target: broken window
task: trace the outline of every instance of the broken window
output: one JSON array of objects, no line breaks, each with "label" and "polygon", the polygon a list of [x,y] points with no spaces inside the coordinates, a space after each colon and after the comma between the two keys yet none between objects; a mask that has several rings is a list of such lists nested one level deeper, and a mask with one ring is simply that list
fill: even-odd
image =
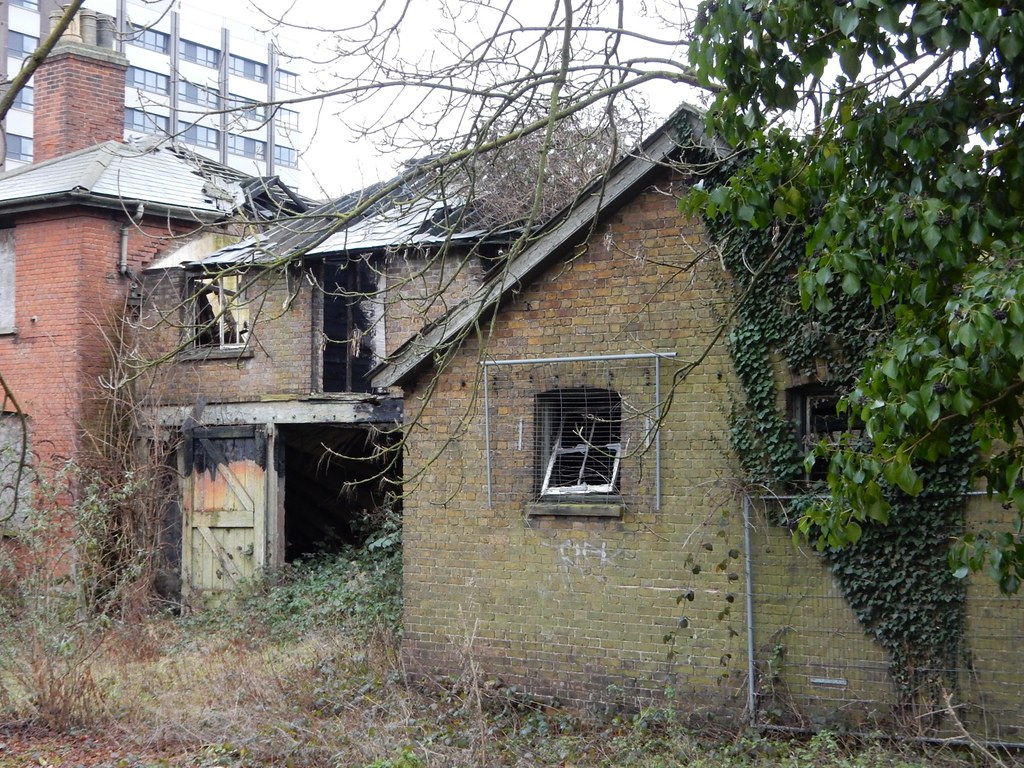
[{"label": "broken window", "polygon": [[323,307],[322,388],[324,392],[371,392],[369,372],[377,361],[374,344],[374,310],[373,301],[377,291],[376,285],[378,274],[366,258],[344,258],[339,260],[329,259],[324,263],[323,290]]},{"label": "broken window", "polygon": [[600,388],[580,387],[553,390],[537,396],[537,452],[536,471],[540,497],[618,494],[618,476],[622,449],[621,436],[621,398],[616,392]]},{"label": "broken window", "polygon": [[235,348],[244,347],[248,341],[251,328],[250,310],[245,300],[242,274],[233,273],[206,278],[197,278],[193,283],[193,296],[195,324],[195,346],[201,348]]},{"label": "broken window", "polygon": [[[840,396],[835,388],[815,385],[790,389],[788,393],[790,414],[796,427],[801,450],[805,454],[810,453],[816,445],[823,441],[835,444],[848,429],[849,424],[846,415],[836,412]],[[823,460],[818,460],[806,477],[810,480],[824,480],[827,475],[827,463]]]}]

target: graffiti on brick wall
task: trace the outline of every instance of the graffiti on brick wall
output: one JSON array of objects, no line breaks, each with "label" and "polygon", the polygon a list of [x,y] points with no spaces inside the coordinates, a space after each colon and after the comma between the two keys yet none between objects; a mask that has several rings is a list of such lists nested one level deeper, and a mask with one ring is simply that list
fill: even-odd
[{"label": "graffiti on brick wall", "polygon": [[548,544],[547,546],[554,548],[558,559],[559,569],[569,573],[592,576],[596,578],[603,578],[602,571],[615,566],[617,560],[624,554],[621,549],[610,549],[607,542],[578,541],[573,539],[568,539],[556,544]]}]

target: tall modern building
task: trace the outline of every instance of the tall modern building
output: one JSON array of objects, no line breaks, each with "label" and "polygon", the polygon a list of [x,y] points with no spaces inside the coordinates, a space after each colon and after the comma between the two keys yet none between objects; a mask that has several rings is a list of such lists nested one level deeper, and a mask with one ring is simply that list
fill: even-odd
[{"label": "tall modern building", "polygon": [[[276,175],[293,188],[299,185],[298,150],[301,134],[298,107],[277,103],[298,96],[298,74],[281,66],[279,50],[270,38],[248,26],[188,5],[182,8],[180,0],[87,0],[81,24],[97,23],[100,35],[111,34],[113,47],[129,59],[125,91],[125,138],[152,134],[170,135],[203,155],[253,175]],[[62,9],[58,0],[0,0],[0,75],[0,81],[9,81],[51,26],[51,17]],[[24,88],[6,119],[2,170],[9,170],[33,161],[33,90]]]}]

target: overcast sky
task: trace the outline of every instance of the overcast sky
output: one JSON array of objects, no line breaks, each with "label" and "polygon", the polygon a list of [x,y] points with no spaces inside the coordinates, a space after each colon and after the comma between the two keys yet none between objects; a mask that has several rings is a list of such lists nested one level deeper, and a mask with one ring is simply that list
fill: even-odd
[{"label": "overcast sky", "polygon": [[[310,90],[327,87],[358,74],[362,62],[354,60],[339,61],[332,54],[332,35],[317,29],[335,29],[367,20],[372,10],[382,5],[391,16],[384,16],[381,29],[389,25],[404,2],[370,0],[366,3],[340,2],[331,4],[322,0],[219,0],[213,7],[208,0],[179,0],[182,12],[194,17],[196,12],[211,16],[211,25],[236,20],[276,36],[284,52],[298,52],[304,59],[284,65],[302,73],[301,85]],[[344,108],[331,101],[315,100],[301,107],[305,165],[302,192],[319,197],[318,185],[333,196],[393,175],[403,161],[412,159],[409,147],[382,146],[381,140],[359,139],[347,126],[373,123],[389,106],[397,91],[390,91],[387,100],[379,97],[362,109]],[[406,11],[401,42],[402,57],[434,62],[445,56],[444,37],[438,30],[458,28],[460,39],[467,43],[481,38],[480,25],[488,28],[492,21],[469,0],[423,0],[411,0]],[[657,36],[665,35],[657,16],[669,17],[669,26],[677,25],[698,0],[627,0],[631,15],[626,18],[625,27]],[[649,91],[653,117],[663,119],[681,100],[693,101],[693,96],[677,86],[662,85]],[[528,24],[544,25],[556,0],[512,0],[511,11]],[[601,18],[610,26],[615,26],[615,16]],[[272,20],[284,18],[285,26],[275,25]],[[450,8],[459,16],[454,20],[446,9]],[[397,98],[412,98],[409,92]]]}]

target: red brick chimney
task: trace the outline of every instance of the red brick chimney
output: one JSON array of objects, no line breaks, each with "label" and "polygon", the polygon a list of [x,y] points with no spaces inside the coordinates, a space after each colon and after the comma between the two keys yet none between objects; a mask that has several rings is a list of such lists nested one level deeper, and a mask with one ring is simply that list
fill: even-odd
[{"label": "red brick chimney", "polygon": [[[97,39],[105,40],[110,36],[97,33],[97,13],[83,8],[34,76],[35,94],[34,123],[34,162],[40,162],[108,140],[122,140],[124,133],[125,74],[128,64],[126,57],[112,49],[100,45]],[[53,23],[60,12],[51,15],[51,29]],[[101,26],[108,20],[100,18]]]}]

